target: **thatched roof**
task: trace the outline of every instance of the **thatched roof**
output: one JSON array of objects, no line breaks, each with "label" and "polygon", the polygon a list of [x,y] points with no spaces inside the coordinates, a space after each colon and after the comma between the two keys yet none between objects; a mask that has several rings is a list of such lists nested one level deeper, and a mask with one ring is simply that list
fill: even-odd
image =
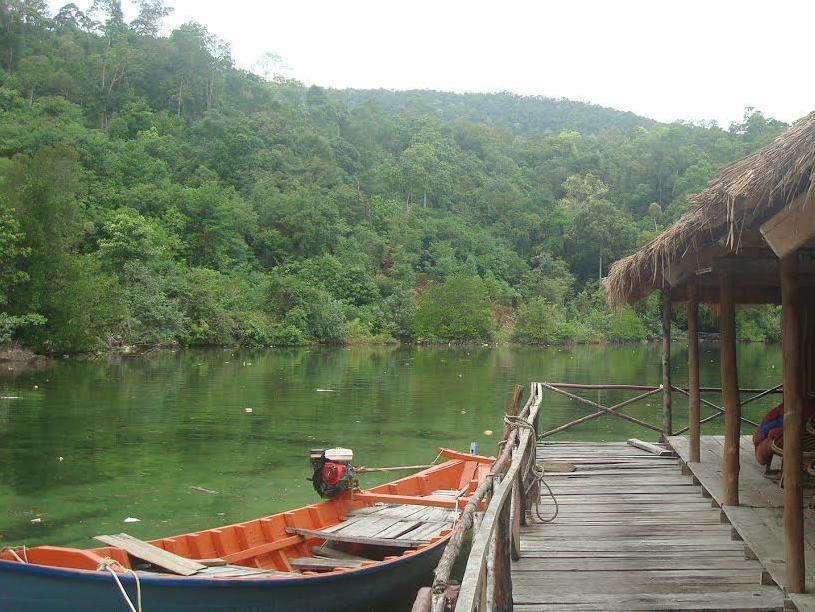
[{"label": "thatched roof", "polygon": [[689,197],[690,206],[678,221],[633,255],[615,262],[603,283],[610,305],[635,302],[663,286],[663,272],[703,247],[711,245],[723,239],[727,247],[738,252],[742,232],[756,221],[788,204],[799,195],[806,192],[808,200],[815,196],[815,178],[812,171],[815,166],[815,111],[797,122],[794,126],[757,152],[728,166],[700,193]]}]

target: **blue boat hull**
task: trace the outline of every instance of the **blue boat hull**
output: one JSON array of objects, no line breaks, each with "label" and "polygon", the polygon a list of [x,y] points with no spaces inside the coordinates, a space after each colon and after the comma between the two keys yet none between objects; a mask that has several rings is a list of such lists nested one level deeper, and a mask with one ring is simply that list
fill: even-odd
[{"label": "blue boat hull", "polygon": [[[189,578],[140,575],[143,612],[272,612],[301,610],[316,611],[394,609],[393,601],[401,595],[409,602],[420,585],[428,584],[446,543],[445,539],[412,555],[405,556],[393,562],[370,566],[338,574],[269,580]],[[129,610],[111,575],[101,572],[70,570],[27,564],[0,561],[0,609],[4,612],[80,612]],[[134,605],[136,601],[135,580],[130,574],[122,574],[120,578]]]}]

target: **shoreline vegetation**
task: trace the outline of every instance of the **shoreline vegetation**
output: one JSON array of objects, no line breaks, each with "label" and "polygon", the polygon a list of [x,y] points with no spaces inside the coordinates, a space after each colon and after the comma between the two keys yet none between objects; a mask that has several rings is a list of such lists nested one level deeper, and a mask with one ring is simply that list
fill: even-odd
[{"label": "shoreline vegetation", "polygon": [[[455,94],[432,91],[338,90],[309,86],[276,74],[273,61],[257,74],[236,68],[226,43],[192,21],[161,37],[161,20],[172,10],[159,0],[138,3],[139,16],[127,23],[118,0],[99,2],[86,14],[70,3],[52,15],[43,1],[23,0],[3,7],[0,46],[0,345],[55,356],[125,351],[124,347],[267,346],[482,343],[546,345],[643,341],[660,336],[660,305],[657,299],[610,311],[597,283],[612,262],[657,235],[686,209],[688,194],[699,192],[721,167],[760,148],[787,126],[748,108],[742,121],[725,128],[715,124],[661,123],[629,113],[568,100],[500,94]],[[778,309],[740,308],[739,332],[741,340],[774,341],[780,337]],[[700,331],[716,331],[715,314],[703,310]],[[684,312],[676,310],[673,328],[685,330]]]}]

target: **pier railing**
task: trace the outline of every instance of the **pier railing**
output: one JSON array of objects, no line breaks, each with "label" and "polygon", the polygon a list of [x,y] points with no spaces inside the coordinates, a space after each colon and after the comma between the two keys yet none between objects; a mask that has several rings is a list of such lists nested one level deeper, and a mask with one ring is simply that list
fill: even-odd
[{"label": "pier railing", "polygon": [[[511,560],[520,559],[520,526],[526,522],[527,499],[534,499],[538,496],[535,457],[539,411],[543,389],[541,383],[531,383],[529,399],[517,417],[511,409],[506,418],[501,453],[491,469],[490,474],[471,496],[435,571],[432,591],[424,588],[420,591],[413,608],[414,612],[441,612],[447,609],[467,612],[488,609],[488,601],[494,610],[512,610],[512,581],[510,569]],[[476,513],[487,499],[487,504],[480,522],[475,525],[472,543],[461,585],[457,592],[449,588],[452,568],[460,552],[464,536],[473,526]]]},{"label": "pier railing", "polygon": [[[607,415],[611,415],[657,433],[664,433],[661,427],[621,412],[620,409],[663,393],[664,386],[657,386],[614,384],[588,384],[545,382],[540,384],[543,389],[562,395],[585,405],[595,408],[594,412],[543,432],[539,437],[544,438],[563,432],[581,424]],[[581,391],[622,391],[639,392],[635,396],[610,406],[579,396],[574,392]],[[783,385],[778,385],[769,389],[740,389],[742,393],[753,394],[741,402],[741,407],[770,394],[783,393]],[[724,408],[701,396],[699,402],[713,409],[714,413],[700,420],[700,425],[722,417],[725,413]],[[721,395],[721,387],[700,387],[700,394],[712,394]],[[670,390],[689,397],[688,389],[671,385]],[[741,422],[756,427],[757,423],[741,415]],[[690,427],[686,427],[669,433],[679,435],[688,431]]]},{"label": "pier railing", "polygon": [[[520,559],[520,527],[527,522],[527,510],[539,497],[539,469],[536,463],[536,444],[538,440],[567,430],[578,425],[610,414],[658,433],[664,433],[660,427],[621,412],[623,408],[664,392],[664,386],[606,384],[544,383],[531,383],[529,397],[519,415],[517,410],[522,388],[517,386],[506,419],[500,455],[493,465],[489,475],[472,494],[454,529],[449,542],[435,571],[433,586],[421,589],[414,603],[413,612],[423,612],[509,610],[513,609],[511,561]],[[549,391],[594,408],[594,412],[539,434],[539,419],[543,391]],[[635,396],[610,406],[579,396],[574,392],[599,390],[638,392]],[[453,566],[460,553],[465,536],[471,529],[474,535],[461,586],[455,587],[450,579]],[[778,385],[769,389],[742,389],[741,393],[752,394],[741,402],[742,406],[771,394],[783,393],[783,385]],[[725,409],[702,397],[701,402],[715,411],[699,421],[703,423],[722,417]],[[721,389],[716,387],[701,387],[700,394],[721,394]],[[688,396],[688,389],[671,385],[669,390]],[[755,426],[755,422],[741,416],[742,422]],[[685,427],[673,433],[682,434],[689,430]]]}]

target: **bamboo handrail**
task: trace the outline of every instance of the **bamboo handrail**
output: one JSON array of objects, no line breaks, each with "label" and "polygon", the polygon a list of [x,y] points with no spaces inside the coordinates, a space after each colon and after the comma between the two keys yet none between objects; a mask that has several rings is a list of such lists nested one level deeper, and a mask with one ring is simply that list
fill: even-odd
[{"label": "bamboo handrail", "polygon": [[[506,553],[509,546],[510,526],[513,522],[510,514],[513,488],[517,483],[520,487],[524,477],[520,470],[526,462],[528,449],[534,450],[534,429],[525,427],[520,430],[514,430],[518,438],[518,446],[514,450],[511,465],[494,492],[472,544],[455,608],[456,612],[472,612],[481,609],[480,603],[486,599],[495,602],[509,602],[510,610],[512,591],[509,557]],[[486,579],[487,557],[492,539],[495,539],[496,549],[494,591],[491,598],[486,597]],[[543,384],[534,382],[530,396],[534,399],[525,418],[530,425],[534,422],[540,406]],[[434,604],[434,612],[444,610]],[[505,604],[498,607],[504,610]],[[524,510],[516,507],[519,512]]]},{"label": "bamboo handrail", "polygon": [[[517,427],[511,427],[504,438],[502,452],[493,464],[487,477],[479,485],[466,504],[435,570],[430,604],[433,610],[443,610],[446,604],[445,595],[454,564],[460,552],[466,534],[472,528],[475,513],[484,498],[493,488],[493,478],[504,472],[510,463],[517,434]],[[539,400],[535,385],[532,385],[530,395],[519,416],[533,420],[536,413],[529,412],[534,403]],[[426,591],[420,591],[414,604],[413,610],[429,610]],[[522,396],[514,389],[508,413],[517,413],[517,407],[513,411],[512,404],[516,406]]]},{"label": "bamboo handrail", "polygon": [[613,411],[609,408],[597,403],[565,391],[555,386],[548,383],[538,383],[544,388],[558,393],[585,404],[590,405],[603,411],[628,421],[632,422],[656,432],[660,433],[662,429],[651,424],[631,416],[621,413]]},{"label": "bamboo handrail", "polygon": [[[599,410],[595,412],[545,432],[540,437],[542,438],[547,437],[568,429],[582,423],[598,418],[607,412],[604,410]],[[662,387],[658,387],[644,393],[614,405],[608,408],[609,412],[617,410],[628,405],[644,399],[662,391]]]},{"label": "bamboo handrail", "polygon": [[[611,384],[587,384],[575,383],[549,382],[548,384],[555,387],[567,389],[600,390],[620,390],[643,391],[653,390],[662,388],[658,386],[647,385]],[[783,393],[783,385],[779,385],[769,390],[761,388],[741,388],[739,393],[763,393],[767,392],[776,393]],[[705,393],[721,393],[721,387],[700,387],[700,392]],[[672,386],[672,389],[688,391],[687,387],[682,387]]]},{"label": "bamboo handrail", "polygon": [[[595,412],[584,416],[544,432],[538,437],[542,439],[560,433],[580,424],[596,419],[609,413],[654,431],[661,433],[661,429],[634,417],[617,412],[619,409],[642,400],[663,391],[663,386],[616,384],[588,384],[574,383],[549,382],[541,383],[543,388],[563,395],[572,399],[599,409]],[[565,389],[584,390],[635,391],[644,391],[644,393],[609,407],[565,391]],[[783,383],[768,389],[756,389],[750,388],[740,389],[740,393],[750,393],[755,394],[741,402],[742,406],[766,396],[770,394],[783,393]],[[721,417],[724,413],[723,408],[704,398],[700,398],[700,402],[714,409],[716,413],[700,420],[700,425]],[[716,387],[700,387],[700,393],[720,393],[722,388]],[[688,388],[671,385],[671,389],[689,397]],[[752,426],[757,426],[756,422],[741,415],[741,421]],[[675,432],[675,435],[680,435],[690,430],[687,426]]]},{"label": "bamboo handrail", "polygon": [[[713,416],[720,416],[725,414],[725,409],[703,398],[700,398],[700,402],[716,410],[719,414]],[[757,426],[759,424],[745,417],[740,416],[740,420],[752,426]],[[689,392],[683,389],[676,388],[674,389],[685,395],[689,397]],[[770,391],[766,390],[767,392],[762,392],[763,395],[766,395]],[[748,398],[748,402],[756,398]],[[743,405],[744,401],[740,404]]]}]

